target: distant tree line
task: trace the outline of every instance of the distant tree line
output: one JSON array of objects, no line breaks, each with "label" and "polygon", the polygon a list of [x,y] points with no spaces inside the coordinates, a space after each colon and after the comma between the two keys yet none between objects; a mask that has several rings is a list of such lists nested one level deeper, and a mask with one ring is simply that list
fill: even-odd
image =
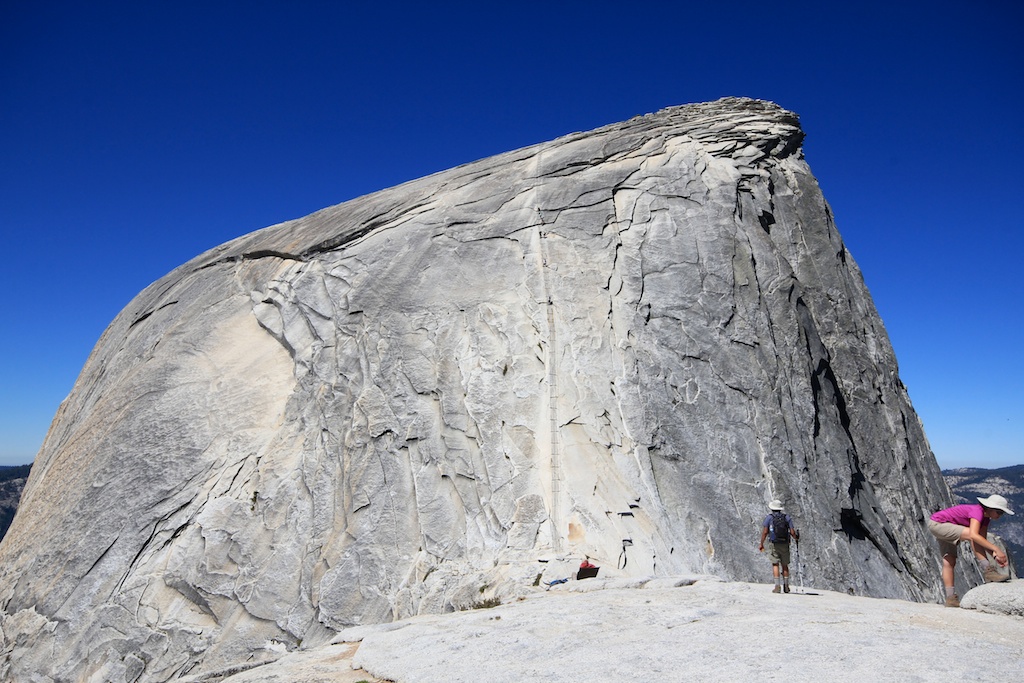
[{"label": "distant tree line", "polygon": [[29,476],[31,465],[23,465],[21,466],[0,466],[0,540],[5,535],[11,524],[15,515],[25,480]]},{"label": "distant tree line", "polygon": [[27,478],[31,469],[31,465],[23,465],[19,466],[0,466],[0,482],[13,480],[16,479]]}]

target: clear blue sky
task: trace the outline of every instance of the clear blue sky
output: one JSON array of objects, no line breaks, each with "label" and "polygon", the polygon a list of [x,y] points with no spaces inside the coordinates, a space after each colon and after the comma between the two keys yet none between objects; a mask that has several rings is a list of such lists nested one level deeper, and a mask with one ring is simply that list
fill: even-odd
[{"label": "clear blue sky", "polygon": [[448,167],[670,106],[734,95],[769,99],[799,114],[806,132],[805,155],[834,211],[840,232],[861,268],[896,349],[902,375],[941,466],[996,466],[1024,463],[1022,323],[1024,232],[1020,216],[1024,127],[1024,11],[1020,2],[746,2],[432,2],[94,1],[4,0],[0,5],[0,219],[5,296],[0,326],[0,465],[31,462],[53,417],[105,326],[135,294],[176,266],[229,238]]}]

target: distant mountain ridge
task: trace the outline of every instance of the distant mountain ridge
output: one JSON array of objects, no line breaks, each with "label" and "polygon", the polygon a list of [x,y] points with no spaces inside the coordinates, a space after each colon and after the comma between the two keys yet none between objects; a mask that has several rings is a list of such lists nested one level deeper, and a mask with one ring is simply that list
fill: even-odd
[{"label": "distant mountain ridge", "polygon": [[1016,514],[1012,516],[1004,516],[992,526],[992,532],[1002,538],[1010,552],[1015,565],[1019,570],[1024,562],[1024,464],[994,469],[972,468],[959,468],[942,470],[942,474],[958,502],[976,502],[977,498],[997,494],[1004,496],[1009,502],[1010,507]]},{"label": "distant mountain ridge", "polygon": [[32,465],[23,465],[21,466],[0,466],[0,540],[5,535],[13,520],[22,492],[27,480]]}]

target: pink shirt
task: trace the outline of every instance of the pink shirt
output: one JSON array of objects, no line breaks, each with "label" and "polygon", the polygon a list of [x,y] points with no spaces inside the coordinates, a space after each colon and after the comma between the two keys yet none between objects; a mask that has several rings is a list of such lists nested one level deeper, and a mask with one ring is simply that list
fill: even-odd
[{"label": "pink shirt", "polygon": [[983,508],[981,504],[962,504],[953,507],[938,511],[931,516],[931,520],[940,523],[950,523],[969,528],[971,519],[978,519],[981,525],[981,530],[986,529],[990,520],[984,516]]}]

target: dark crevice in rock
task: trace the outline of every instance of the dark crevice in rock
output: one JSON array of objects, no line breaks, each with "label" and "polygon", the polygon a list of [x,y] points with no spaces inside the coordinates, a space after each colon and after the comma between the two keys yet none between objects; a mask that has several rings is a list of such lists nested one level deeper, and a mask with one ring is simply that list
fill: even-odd
[{"label": "dark crevice in rock", "polygon": [[814,371],[811,376],[811,385],[815,408],[814,427],[813,436],[819,436],[821,428],[821,414],[819,408],[822,399],[823,387],[822,380],[828,383],[830,391],[826,392],[830,395],[832,403],[836,410],[840,423],[852,444],[853,440],[850,430],[850,417],[848,413],[845,400],[839,389],[838,384],[830,363],[826,358],[820,358]]},{"label": "dark crevice in rock", "polygon": [[[200,593],[198,589],[183,579],[169,576],[164,579],[164,583],[170,588],[175,590],[187,600],[213,619],[219,624],[220,621],[206,598]],[[244,608],[244,604],[238,603]]]},{"label": "dark crevice in rock", "polygon": [[[320,253],[335,251],[341,247],[351,243],[379,229],[392,227],[412,219],[418,210],[428,205],[425,201],[414,205],[393,207],[390,211],[379,214],[366,221],[362,227],[338,234],[330,239],[318,243],[304,250],[299,257],[304,260],[308,259]],[[402,219],[396,224],[395,222],[397,218]]]},{"label": "dark crevice in rock", "polygon": [[117,542],[120,537],[116,537],[102,552],[83,575],[83,578],[91,573],[102,561]]},{"label": "dark crevice in rock", "polygon": [[241,255],[237,260],[242,261],[249,261],[267,258],[275,258],[288,261],[293,261],[304,262],[306,259],[302,257],[287,253],[273,250],[257,250],[259,251],[248,252]]},{"label": "dark crevice in rock", "polygon": [[871,533],[864,527],[861,515],[859,511],[853,508],[842,508],[840,516],[841,530],[847,535],[848,539],[867,540]]},{"label": "dark crevice in rock", "polygon": [[195,269],[195,273],[226,264],[235,264],[250,261],[255,261],[266,258],[270,258],[279,259],[284,261],[305,262],[307,259],[303,256],[274,250],[266,249],[228,256],[206,262]]},{"label": "dark crevice in rock", "polygon": [[811,315],[802,298],[798,297],[796,304],[805,334],[806,349],[812,361],[816,363],[810,379],[814,408],[814,434],[815,440],[821,435],[823,407],[829,405],[834,408],[848,444],[847,455],[850,471],[850,483],[847,490],[851,506],[840,511],[840,528],[849,539],[866,540],[876,547],[893,567],[911,573],[909,564],[900,552],[899,546],[876,496],[872,485],[863,471],[851,426],[852,421],[846,401],[824,346],[814,331]]},{"label": "dark crevice in rock", "polygon": [[145,312],[128,325],[129,330],[145,320],[155,313],[167,307],[177,304],[178,300],[167,302],[152,310]]}]

